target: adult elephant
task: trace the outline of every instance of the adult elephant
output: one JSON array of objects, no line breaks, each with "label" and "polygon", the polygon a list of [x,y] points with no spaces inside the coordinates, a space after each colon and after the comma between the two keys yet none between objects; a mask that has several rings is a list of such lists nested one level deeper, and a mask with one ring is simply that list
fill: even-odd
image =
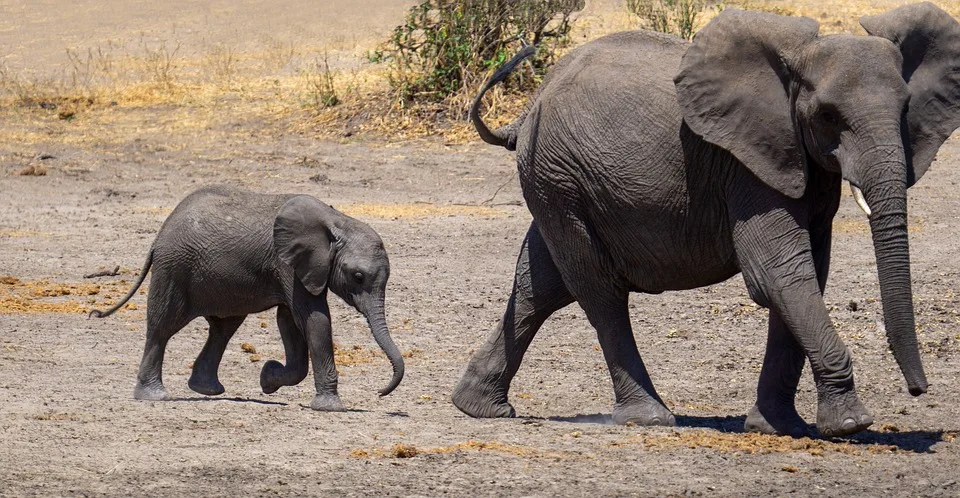
[{"label": "adult elephant", "polygon": [[839,206],[842,178],[850,182],[859,205],[867,213],[873,238],[888,340],[912,395],[925,393],[927,384],[916,341],[908,247],[906,191],[927,169],[942,144],[960,122],[960,25],[946,13],[927,2],[860,19],[870,36],[818,36],[818,23],[810,19],[727,9],[697,34],[692,43],[652,32],[620,32],[589,43],[564,56],[547,76],[526,113],[502,130],[490,131],[478,115],[481,96],[533,50],[521,52],[486,84],[471,109],[472,120],[484,141],[516,151],[523,193],[534,220],[521,247],[512,294],[502,321],[472,358],[452,397],[455,406],[473,417],[515,417],[507,392],[527,347],[546,317],[576,300],[597,332],[615,390],[614,422],[672,426],[676,421],[657,394],[638,352],[628,314],[628,292],[656,293],[711,285],[741,272],[752,299],[770,310],[767,344],[755,402],[745,421],[745,430],[799,436],[809,429],[795,409],[795,396],[805,356],[810,362],[818,392],[817,429],[826,436],[846,435],[865,429],[874,421],[856,394],[850,353],[837,334],[821,297],[829,269],[832,221]]}]

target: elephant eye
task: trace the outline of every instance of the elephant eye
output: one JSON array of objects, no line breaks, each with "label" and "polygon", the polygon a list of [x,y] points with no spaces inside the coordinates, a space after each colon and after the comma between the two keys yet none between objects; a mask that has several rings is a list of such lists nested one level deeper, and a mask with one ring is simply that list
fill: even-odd
[{"label": "elephant eye", "polygon": [[363,283],[364,279],[364,275],[363,273],[358,271],[354,273],[354,277],[357,282],[359,283]]},{"label": "elephant eye", "polygon": [[839,118],[836,112],[832,110],[828,109],[824,109],[819,111],[820,117],[824,122],[834,125],[838,124]]}]

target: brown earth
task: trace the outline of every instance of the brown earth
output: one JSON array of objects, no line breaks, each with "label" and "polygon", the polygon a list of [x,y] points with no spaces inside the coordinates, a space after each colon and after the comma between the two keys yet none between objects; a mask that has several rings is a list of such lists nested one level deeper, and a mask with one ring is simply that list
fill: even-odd
[{"label": "brown earth", "polygon": [[[529,222],[510,153],[481,144],[449,145],[435,139],[395,143],[359,136],[332,142],[289,132],[289,123],[231,122],[179,134],[153,124],[169,108],[122,110],[144,127],[129,136],[104,141],[64,140],[87,122],[43,119],[30,140],[0,143],[0,348],[0,493],[12,495],[224,495],[228,494],[401,495],[672,495],[691,494],[958,495],[960,460],[960,308],[958,304],[960,217],[960,139],[948,141],[931,171],[910,192],[912,264],[919,339],[931,387],[929,394],[912,399],[878,328],[881,312],[872,245],[864,216],[846,195],[836,221],[832,276],[825,298],[840,333],[852,351],[860,394],[877,419],[872,429],[855,437],[828,441],[742,434],[743,415],[750,408],[763,352],[766,312],[751,303],[739,277],[709,288],[630,299],[638,344],[661,394],[678,416],[678,429],[610,426],[612,388],[595,334],[576,305],[552,316],[534,343],[513,385],[511,399],[522,419],[475,421],[451,405],[449,395],[469,357],[499,320],[510,288],[517,249]],[[283,358],[273,312],[250,316],[232,341],[220,368],[226,394],[208,399],[187,389],[189,370],[205,339],[205,321],[195,321],[174,337],[167,351],[165,382],[176,401],[151,403],[131,399],[143,343],[146,301],[143,289],[117,316],[87,320],[85,311],[116,302],[134,281],[156,231],[173,206],[191,190],[210,183],[228,183],[262,191],[310,193],[370,223],[383,236],[393,267],[388,292],[388,321],[407,362],[407,377],[392,395],[379,399],[375,392],[389,379],[390,365],[378,351],[359,313],[331,300],[342,396],[350,411],[336,414],[311,411],[312,382],[262,395],[257,379],[264,360]],[[263,30],[293,22],[288,14],[269,17],[222,2],[206,20],[239,17]],[[52,26],[17,27],[24,39],[22,52],[54,57]],[[797,405],[806,420],[815,420],[816,392],[806,371]],[[19,114],[4,113],[0,137],[21,134]],[[75,27],[47,1],[46,14],[66,22],[66,33],[97,33]],[[141,15],[161,19],[166,31],[176,15],[146,10]],[[120,266],[117,276],[83,277]],[[113,14],[139,28],[131,11]]]}]

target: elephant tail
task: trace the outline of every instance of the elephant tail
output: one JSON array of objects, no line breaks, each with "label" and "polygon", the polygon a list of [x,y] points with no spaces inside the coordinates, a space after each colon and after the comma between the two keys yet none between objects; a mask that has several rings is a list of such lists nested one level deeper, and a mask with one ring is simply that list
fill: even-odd
[{"label": "elephant tail", "polygon": [[492,87],[506,78],[522,61],[536,53],[536,46],[528,45],[501,67],[497,71],[484,85],[475,99],[469,111],[469,116],[482,140],[492,145],[502,146],[511,151],[516,150],[516,132],[519,123],[515,122],[496,130],[490,130],[481,118],[479,110],[484,94]]},{"label": "elephant tail", "polygon": [[135,294],[144,281],[149,270],[152,265],[154,252],[152,246],[137,280],[134,284],[132,288],[123,299],[113,306],[105,311],[101,311],[96,309],[90,311],[88,318],[95,316],[101,318],[109,316],[127,303]]}]

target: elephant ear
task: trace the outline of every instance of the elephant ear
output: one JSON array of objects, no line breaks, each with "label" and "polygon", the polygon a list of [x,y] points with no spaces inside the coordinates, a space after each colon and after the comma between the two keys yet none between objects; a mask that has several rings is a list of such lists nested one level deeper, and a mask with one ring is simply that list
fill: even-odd
[{"label": "elephant ear", "polygon": [[275,219],[273,234],[274,245],[281,261],[293,268],[296,276],[311,294],[319,295],[326,289],[333,258],[333,246],[326,219],[326,212],[329,208],[310,196],[300,195],[287,200],[280,209]]},{"label": "elephant ear", "polygon": [[778,16],[774,14],[726,9],[695,36],[692,44],[682,58],[679,72],[675,79],[679,104],[688,127],[706,140],[730,152],[764,183],[791,198],[801,198],[806,188],[806,158],[794,117],[791,93],[791,64],[805,45],[817,38],[819,24],[810,18]]},{"label": "elephant ear", "polygon": [[928,2],[901,7],[882,14],[862,17],[859,22],[869,34],[889,39],[898,46],[903,57],[902,75],[907,84],[910,95],[905,117],[904,143],[906,150],[908,169],[908,186],[912,185],[922,177],[934,159],[941,145],[960,124],[960,24],[946,12]]}]

